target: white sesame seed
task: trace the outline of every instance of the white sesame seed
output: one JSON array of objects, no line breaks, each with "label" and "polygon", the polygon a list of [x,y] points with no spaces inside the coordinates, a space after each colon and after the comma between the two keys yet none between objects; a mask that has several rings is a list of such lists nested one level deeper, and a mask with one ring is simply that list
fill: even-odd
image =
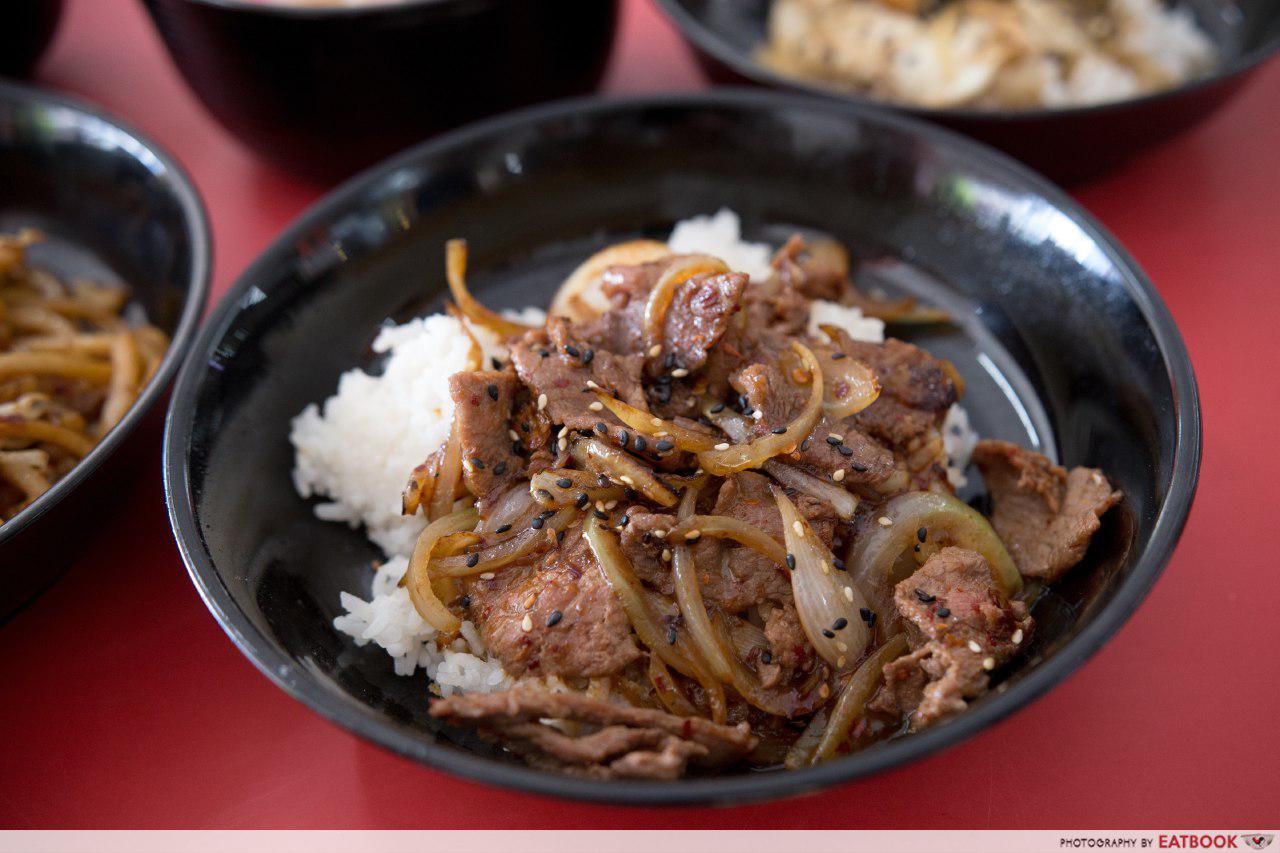
[{"label": "white sesame seed", "polygon": [[604,507],[605,510],[613,510],[618,504],[618,500],[609,500]]},{"label": "white sesame seed", "polygon": [[838,657],[837,663],[837,667],[842,668],[846,665],[846,657],[842,655]]},{"label": "white sesame seed", "polygon": [[681,378],[685,377],[689,375],[689,371],[684,368],[676,368],[671,371],[670,374],[673,378]]},{"label": "white sesame seed", "polygon": [[834,439],[839,442],[844,442],[844,436],[840,434],[832,433],[828,436]]},{"label": "white sesame seed", "polygon": [[648,354],[650,358],[656,357],[661,354],[662,350],[662,346],[658,344],[654,344],[648,351]]},{"label": "white sesame seed", "polygon": [[540,412],[545,409],[547,405],[548,399],[546,393],[541,393],[537,400],[537,407]]},{"label": "white sesame seed", "polygon": [[968,644],[968,648],[975,653],[982,653],[982,647],[975,641],[971,640]]},{"label": "white sesame seed", "polygon": [[832,475],[833,480],[837,482],[841,482],[845,477],[846,473],[844,469],[836,469]]},{"label": "white sesame seed", "polygon": [[593,389],[597,389],[601,387],[593,380],[588,379],[586,383],[587,387]]},{"label": "white sesame seed", "polygon": [[830,688],[828,684],[824,683],[819,687],[819,693],[821,697],[825,699],[830,696]]},{"label": "white sesame seed", "polygon": [[1011,640],[1014,645],[1017,645],[1021,643],[1024,637],[1024,631],[1020,628],[1013,633]]},{"label": "white sesame seed", "polygon": [[892,526],[893,522],[891,519],[886,516],[882,516],[877,519],[878,524],[883,527],[888,527]]},{"label": "white sesame seed", "polygon": [[559,439],[557,444],[558,450],[563,451],[567,448],[567,440],[563,437]]},{"label": "white sesame seed", "polygon": [[634,480],[628,475],[622,475],[618,478],[621,482],[629,486],[634,486]]},{"label": "white sesame seed", "polygon": [[853,601],[855,596],[851,587],[846,586],[843,591],[845,596],[848,601]]},{"label": "white sesame seed", "polygon": [[1095,484],[1100,484],[1103,482],[1103,478],[1100,473],[1095,471],[1092,475],[1092,479]]},{"label": "white sesame seed", "polygon": [[670,434],[664,430],[663,431],[659,431],[653,434],[657,438],[663,438],[668,436]]},{"label": "white sesame seed", "polygon": [[558,439],[566,436],[568,432],[568,425],[563,425],[557,434]]},{"label": "white sesame seed", "polygon": [[714,449],[718,451],[724,451],[729,449],[731,444],[722,442],[715,445]]},{"label": "white sesame seed", "polygon": [[763,412],[756,408],[753,412],[753,418],[760,421],[763,417]]},{"label": "white sesame seed", "polygon": [[685,533],[685,537],[686,541],[694,541],[701,537],[701,531],[697,529],[692,529]]},{"label": "white sesame seed", "polygon": [[672,557],[672,553],[670,549],[663,549],[661,555],[662,561],[670,561]]},{"label": "white sesame seed", "polygon": [[533,608],[536,603],[537,598],[536,594],[530,594],[525,600],[523,604],[524,609],[529,610]]},{"label": "white sesame seed", "polygon": [[792,526],[794,531],[799,535],[804,536],[804,528],[800,520],[794,520]]},{"label": "white sesame seed", "polygon": [[989,671],[994,669],[995,665],[995,661],[993,657],[987,657],[982,660],[982,665],[984,669]]},{"label": "white sesame seed", "polygon": [[829,575],[831,570],[829,564],[824,560],[820,564],[823,575]]},{"label": "white sesame seed", "polygon": [[603,410],[604,406],[600,401],[594,401],[588,405],[588,409],[592,411],[598,412]]},{"label": "white sesame seed", "polygon": [[658,538],[664,538],[668,535],[669,531],[665,529],[660,529],[652,531],[654,536]]},{"label": "white sesame seed", "polygon": [[483,572],[479,577],[483,580],[491,580],[495,577],[495,573],[491,572]]},{"label": "white sesame seed", "polygon": [[651,420],[652,425],[656,427],[661,427],[664,423],[661,419],[657,417],[653,417]]},{"label": "white sesame seed", "polygon": [[518,441],[520,436],[516,433],[514,429],[509,429],[508,434],[512,441]]},{"label": "white sesame seed", "polygon": [[526,632],[532,631],[533,625],[531,616],[526,613],[521,623],[522,630]]},{"label": "white sesame seed", "polygon": [[844,652],[848,652],[848,645],[843,641],[837,641],[836,645],[839,651]]},{"label": "white sesame seed", "polygon": [[595,503],[595,507],[597,510],[604,511],[605,507],[603,500],[597,500]]}]

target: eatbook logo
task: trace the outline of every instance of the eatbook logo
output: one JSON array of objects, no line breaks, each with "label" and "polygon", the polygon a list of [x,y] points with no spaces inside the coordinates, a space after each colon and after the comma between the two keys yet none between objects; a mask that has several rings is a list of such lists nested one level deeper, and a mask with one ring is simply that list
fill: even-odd
[{"label": "eatbook logo", "polygon": [[1247,834],[1239,836],[1241,840],[1249,847],[1254,849],[1261,850],[1269,847],[1274,839],[1274,834]]}]

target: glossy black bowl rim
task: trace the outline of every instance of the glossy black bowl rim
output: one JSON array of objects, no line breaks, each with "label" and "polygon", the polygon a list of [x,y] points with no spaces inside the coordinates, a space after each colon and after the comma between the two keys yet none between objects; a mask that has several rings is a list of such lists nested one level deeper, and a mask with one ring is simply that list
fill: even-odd
[{"label": "glossy black bowl rim", "polygon": [[180,0],[182,2],[216,8],[231,12],[300,20],[324,20],[337,19],[346,20],[391,15],[425,7],[450,5],[460,0],[384,0],[375,4],[360,6],[290,6],[264,0],[257,2],[253,0]]},{"label": "glossy black bowl rim", "polygon": [[132,126],[85,102],[31,86],[0,80],[0,100],[36,102],[74,111],[118,129],[141,145],[163,168],[164,182],[180,206],[190,246],[192,265],[186,281],[187,295],[168,348],[155,372],[120,421],[93,448],[83,459],[45,493],[0,527],[0,552],[5,542],[17,537],[83,482],[114,452],[123,444],[153,406],[161,399],[192,344],[208,298],[212,259],[212,241],[206,210],[194,182],[184,168],[158,144]]},{"label": "glossy black bowl rim", "polygon": [[[178,547],[201,597],[235,645],[274,683],[319,714],[377,744],[438,769],[482,782],[539,794],[618,804],[659,806],[704,803],[734,803],[797,795],[859,778],[920,758],[963,740],[1033,700],[1073,672],[1105,642],[1135,610],[1165,567],[1187,518],[1198,479],[1201,444],[1200,406],[1194,373],[1186,347],[1170,313],[1146,276],[1120,244],[1066,193],[1026,167],[992,149],[927,122],[878,110],[848,107],[831,101],[762,90],[715,89],[707,92],[615,98],[585,97],[532,107],[473,124],[408,149],[354,176],[302,214],[241,276],[218,305],[179,373],[167,420],[164,451],[165,491]],[[850,117],[915,134],[1016,179],[1054,205],[1090,236],[1123,274],[1123,283],[1154,334],[1173,388],[1176,438],[1170,491],[1158,514],[1150,545],[1114,595],[1078,635],[1011,686],[947,724],[809,769],[663,782],[617,781],[606,784],[533,769],[421,740],[410,728],[377,719],[354,706],[335,702],[333,694],[278,648],[237,606],[204,546],[190,491],[189,464],[196,401],[207,378],[206,363],[240,309],[241,297],[329,218],[355,200],[370,185],[415,162],[542,121],[664,109],[797,109]]]},{"label": "glossy black bowl rim", "polygon": [[772,71],[737,49],[685,10],[678,0],[653,0],[688,42],[747,79],[766,86],[813,95],[855,105],[898,111],[945,122],[980,122],[1015,125],[1060,118],[1101,120],[1107,115],[1118,111],[1174,99],[1184,94],[1207,88],[1252,69],[1280,50],[1280,35],[1225,63],[1218,63],[1211,73],[1185,82],[1177,86],[1130,98],[1078,106],[1030,108],[1025,110],[960,108],[934,108],[876,98],[858,93],[827,87]]}]

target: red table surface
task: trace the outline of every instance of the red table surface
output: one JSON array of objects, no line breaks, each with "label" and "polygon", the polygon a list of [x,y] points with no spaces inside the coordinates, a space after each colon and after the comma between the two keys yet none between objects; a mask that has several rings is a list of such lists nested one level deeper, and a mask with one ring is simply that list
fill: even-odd
[{"label": "red table surface", "polygon": [[[734,808],[651,810],[584,805],[490,788],[442,774],[387,753],[328,723],[271,685],[233,646],[198,600],[171,538],[162,495],[159,446],[149,467],[126,484],[84,557],[55,588],[0,630],[0,827],[711,828],[1257,828],[1280,821],[1280,727],[1277,723],[1280,576],[1275,560],[1280,461],[1275,442],[1280,409],[1275,350],[1280,258],[1280,63],[1261,71],[1241,98],[1206,124],[1077,192],[1077,197],[1128,247],[1158,285],[1186,339],[1197,370],[1204,408],[1205,453],[1198,497],[1177,554],[1142,608],[1103,650],[1051,694],[959,747],[900,769],[799,800]],[[216,249],[214,297],[324,188],[304,184],[258,161],[210,119],[179,78],[137,1],[72,0],[38,81],[84,97],[138,125],[176,155],[192,173],[209,207]],[[677,34],[645,0],[627,0],[622,33],[605,87],[612,92],[699,88],[702,80]]]}]

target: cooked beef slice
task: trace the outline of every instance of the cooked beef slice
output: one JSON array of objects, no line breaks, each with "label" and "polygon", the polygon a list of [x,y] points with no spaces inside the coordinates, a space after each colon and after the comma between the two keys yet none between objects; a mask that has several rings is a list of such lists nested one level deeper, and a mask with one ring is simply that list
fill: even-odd
[{"label": "cooked beef slice", "polygon": [[678,522],[673,515],[653,512],[643,505],[635,505],[627,509],[622,515],[627,518],[627,524],[620,530],[620,541],[623,552],[629,560],[637,577],[656,590],[669,596],[674,594],[674,583],[670,563],[661,559],[661,552],[668,547],[665,534]]},{"label": "cooked beef slice", "polygon": [[545,331],[530,332],[512,347],[511,356],[520,380],[529,386],[535,402],[546,394],[546,407],[540,407],[554,424],[562,424],[573,430],[592,431],[597,423],[605,423],[610,435],[616,435],[623,426],[608,410],[592,411],[589,407],[596,399],[588,380],[633,406],[644,408],[646,404],[639,377],[644,358],[641,354],[619,355],[595,348],[576,337],[568,321],[563,318],[551,318]]},{"label": "cooked beef slice", "polygon": [[787,683],[796,671],[808,671],[816,661],[816,652],[809,643],[793,604],[788,601],[769,610],[764,620],[764,632],[769,644],[769,663],[760,660],[758,668],[763,686],[768,689]]},{"label": "cooked beef slice", "polygon": [[479,577],[468,583],[469,615],[480,629],[487,647],[514,677],[525,674],[594,677],[614,674],[640,656],[625,611],[605,582],[581,534],[580,526],[569,527],[560,546],[549,551],[536,561],[504,569],[490,579]]},{"label": "cooked beef slice", "polygon": [[[454,723],[475,725],[481,733],[524,757],[532,764],[596,778],[674,779],[684,774],[688,766],[720,767],[746,757],[759,744],[745,722],[733,727],[715,724],[702,718],[682,718],[660,711],[620,705],[572,693],[551,693],[522,687],[497,693],[457,695],[432,701],[429,713]],[[574,737],[540,721],[549,719],[577,723],[587,730]]]},{"label": "cooked beef slice", "polygon": [[968,700],[984,693],[988,686],[988,672],[1010,660],[1034,625],[1022,601],[1009,601],[996,585],[987,561],[979,553],[948,546],[930,557],[922,567],[895,587],[894,601],[905,622],[913,651],[884,666],[885,684],[871,706],[893,714],[909,714],[913,731],[965,710]]},{"label": "cooked beef slice", "polygon": [[934,357],[917,346],[890,337],[882,344],[854,340],[840,332],[837,336],[837,348],[851,357],[862,361],[872,368],[882,388],[882,396],[888,396],[911,408],[942,415],[959,397],[959,389],[956,384],[954,369],[949,363]]},{"label": "cooked beef slice", "polygon": [[487,371],[471,371],[454,374],[449,380],[450,393],[455,405],[454,416],[458,428],[463,462],[463,477],[468,490],[479,499],[483,508],[510,483],[524,475],[524,460],[513,451],[513,443],[509,435],[513,401],[518,385],[516,377],[509,372]]},{"label": "cooked beef slice", "polygon": [[821,259],[808,254],[808,243],[798,234],[794,234],[775,254],[771,262],[777,277],[781,282],[807,299],[843,302],[851,287],[846,271],[824,264]]},{"label": "cooked beef slice", "polygon": [[973,460],[981,471],[994,504],[993,525],[1023,575],[1052,583],[1083,558],[1092,537],[1100,526],[1100,518],[1121,499],[1122,493],[1113,489],[1105,476],[1096,469],[1077,467],[1068,472],[1040,454],[1003,441],[983,440],[975,448]]}]

